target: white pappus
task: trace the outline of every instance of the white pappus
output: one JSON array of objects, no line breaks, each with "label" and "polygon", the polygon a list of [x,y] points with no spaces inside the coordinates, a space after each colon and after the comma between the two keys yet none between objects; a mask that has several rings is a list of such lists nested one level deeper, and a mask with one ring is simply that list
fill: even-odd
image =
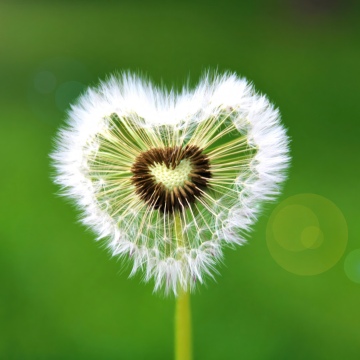
[{"label": "white pappus", "polygon": [[216,264],[222,259],[222,247],[233,244],[241,245],[246,241],[245,236],[258,216],[261,202],[271,200],[279,193],[289,161],[288,138],[280,120],[279,112],[264,96],[258,95],[247,81],[231,73],[219,74],[206,74],[194,89],[185,88],[179,93],[154,86],[149,82],[129,72],[112,77],[97,88],[90,88],[78,100],[69,113],[66,127],[60,130],[52,157],[56,171],[55,182],[61,185],[63,194],[74,199],[82,211],[82,222],[93,229],[100,239],[106,238],[112,254],[128,259],[132,265],[131,275],[141,270],[146,281],[154,278],[155,290],[164,289],[165,293],[191,289],[216,272]]}]

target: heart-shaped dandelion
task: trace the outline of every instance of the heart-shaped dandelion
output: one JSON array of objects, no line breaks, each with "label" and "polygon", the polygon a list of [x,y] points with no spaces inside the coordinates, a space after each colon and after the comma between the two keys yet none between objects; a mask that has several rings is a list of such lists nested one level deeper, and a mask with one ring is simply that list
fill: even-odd
[{"label": "heart-shaped dandelion", "polygon": [[279,191],[289,159],[288,152],[288,139],[279,119],[279,114],[264,96],[257,95],[248,83],[232,74],[206,76],[194,90],[184,89],[178,94],[158,88],[134,75],[124,74],[101,84],[98,89],[89,89],[72,108],[69,114],[68,127],[60,132],[53,157],[57,171],[56,182],[62,185],[64,194],[74,198],[83,211],[83,223],[94,229],[99,239],[106,238],[112,253],[132,261],[132,275],[141,270],[146,281],[155,279],[155,290],[163,288],[166,292],[193,289],[196,283],[203,283],[206,275],[214,276],[216,264],[221,260],[223,246],[244,243],[246,234],[258,216],[261,201],[272,199]]}]

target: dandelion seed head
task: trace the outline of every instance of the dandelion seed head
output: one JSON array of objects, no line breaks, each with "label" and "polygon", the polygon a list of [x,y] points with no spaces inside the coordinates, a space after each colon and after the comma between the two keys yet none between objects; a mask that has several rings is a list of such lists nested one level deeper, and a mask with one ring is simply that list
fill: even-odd
[{"label": "dandelion seed head", "polygon": [[63,194],[73,198],[81,209],[83,223],[92,228],[100,239],[106,238],[111,253],[132,263],[131,276],[140,271],[146,281],[153,279],[155,289],[177,294],[180,288],[192,289],[217,273],[217,264],[221,261],[223,246],[244,244],[248,233],[259,215],[261,202],[271,200],[279,193],[289,161],[287,135],[280,122],[279,113],[264,96],[257,95],[251,85],[234,74],[215,75],[207,74],[195,89],[184,88],[180,93],[159,88],[135,75],[125,73],[100,84],[99,88],[89,89],[73,106],[69,114],[67,127],[59,132],[56,149],[52,156],[57,173],[55,181],[62,186]]}]

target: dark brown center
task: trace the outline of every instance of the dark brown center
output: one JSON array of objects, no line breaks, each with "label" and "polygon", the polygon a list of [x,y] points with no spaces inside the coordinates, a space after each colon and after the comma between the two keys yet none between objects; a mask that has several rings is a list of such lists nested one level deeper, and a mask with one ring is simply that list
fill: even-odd
[{"label": "dark brown center", "polygon": [[136,189],[135,191],[138,196],[150,206],[161,211],[163,213],[172,213],[176,211],[182,211],[191,204],[198,198],[202,196],[204,191],[208,188],[211,175],[209,159],[197,145],[187,145],[184,147],[178,146],[162,148],[154,148],[142,153],[136,158],[131,170],[133,174],[131,180]]}]

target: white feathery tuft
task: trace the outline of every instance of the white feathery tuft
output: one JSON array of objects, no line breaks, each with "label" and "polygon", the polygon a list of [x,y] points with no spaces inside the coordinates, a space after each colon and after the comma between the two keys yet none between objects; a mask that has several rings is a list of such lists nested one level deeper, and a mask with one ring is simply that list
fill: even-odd
[{"label": "white feathery tuft", "polygon": [[[194,90],[184,87],[180,93],[159,88],[131,73],[111,77],[97,88],[90,88],[70,110],[66,127],[59,131],[55,149],[51,156],[56,170],[55,182],[61,186],[63,195],[73,198],[82,212],[82,222],[93,229],[99,239],[107,238],[109,248],[114,256],[121,256],[132,264],[131,276],[141,270],[145,281],[154,280],[155,290],[163,289],[166,294],[172,292],[176,295],[180,289],[191,290],[216,273],[216,266],[222,259],[222,246],[235,244],[240,245],[245,243],[247,234],[258,217],[261,202],[272,200],[279,194],[290,159],[286,132],[280,121],[279,113],[265,96],[257,94],[251,84],[233,74],[214,75],[206,74]],[[211,175],[208,186],[194,202],[182,204],[182,210],[177,215],[183,237],[180,242],[176,237],[176,224],[175,213],[162,213],[138,197],[132,178],[132,166],[140,154],[156,147],[183,147],[187,145],[197,146],[209,160]]]}]

